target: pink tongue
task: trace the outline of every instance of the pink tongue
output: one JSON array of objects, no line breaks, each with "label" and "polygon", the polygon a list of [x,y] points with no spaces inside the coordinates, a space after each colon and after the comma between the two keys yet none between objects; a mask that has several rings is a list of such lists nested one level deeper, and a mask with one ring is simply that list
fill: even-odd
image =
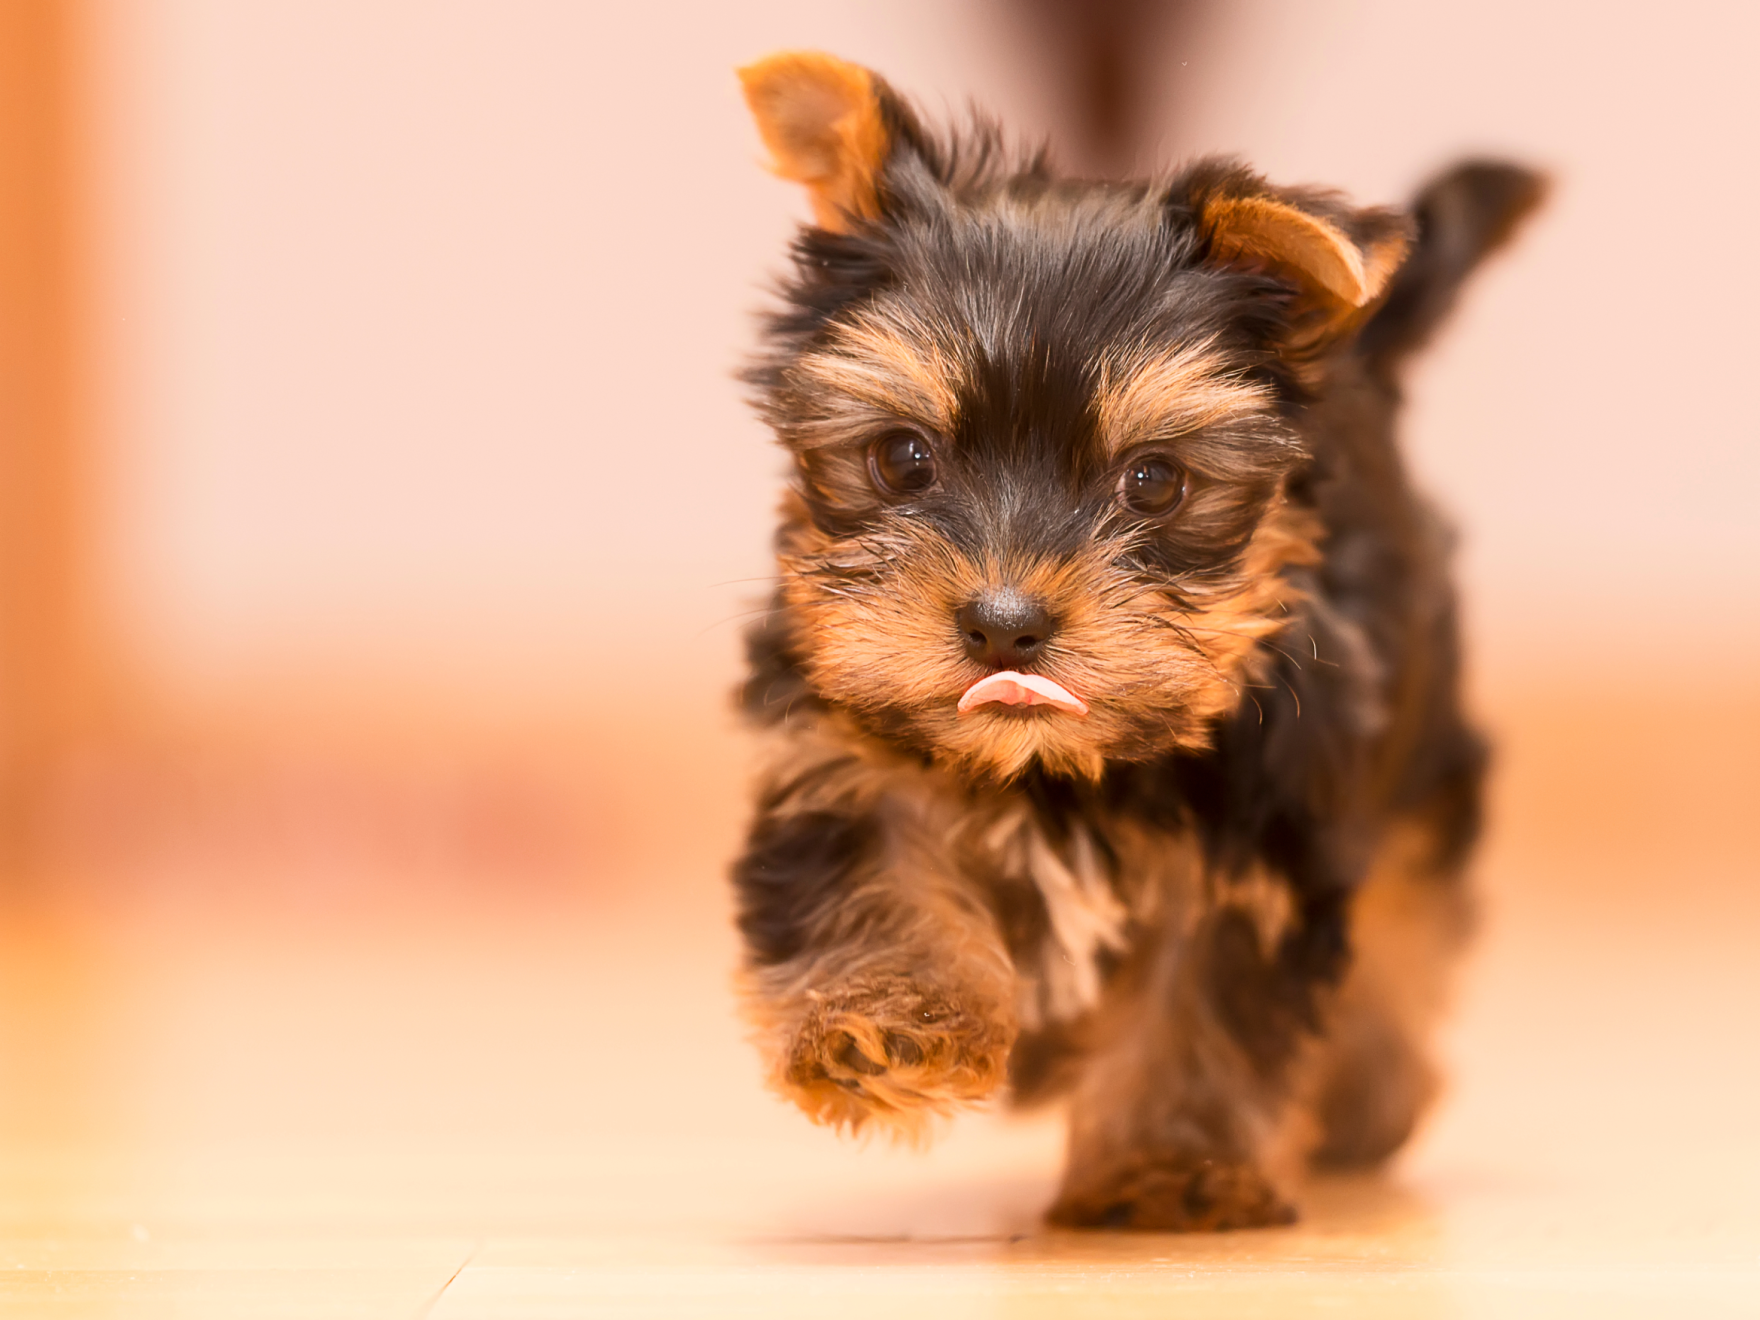
[{"label": "pink tongue", "polygon": [[967,714],[981,706],[993,703],[1012,705],[1048,705],[1081,717],[1090,713],[1087,704],[1059,684],[1042,676],[1002,670],[981,679],[968,688],[959,701],[958,708],[960,714]]}]

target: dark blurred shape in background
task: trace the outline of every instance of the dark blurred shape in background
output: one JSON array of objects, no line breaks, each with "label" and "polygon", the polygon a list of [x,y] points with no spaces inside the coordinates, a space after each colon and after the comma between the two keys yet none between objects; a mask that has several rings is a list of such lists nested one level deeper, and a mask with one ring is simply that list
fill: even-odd
[{"label": "dark blurred shape in background", "polygon": [[1153,168],[1158,162],[1144,159],[1143,149],[1159,137],[1164,127],[1152,119],[1180,62],[1174,56],[1189,45],[1196,18],[1206,6],[1195,0],[1014,0],[1024,27],[1034,36],[1068,111],[1060,123],[1058,160],[1077,173],[1123,178],[1141,166]]}]

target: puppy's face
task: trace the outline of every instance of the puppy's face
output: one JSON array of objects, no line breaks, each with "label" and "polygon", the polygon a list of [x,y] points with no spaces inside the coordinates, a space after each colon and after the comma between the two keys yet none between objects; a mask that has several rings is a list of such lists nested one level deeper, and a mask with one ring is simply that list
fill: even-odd
[{"label": "puppy's face", "polygon": [[[1261,640],[1280,627],[1293,596],[1286,569],[1314,558],[1314,526],[1285,490],[1305,451],[1291,419],[1301,356],[1312,357],[1359,303],[1291,277],[1288,246],[1335,236],[1362,273],[1363,257],[1335,225],[1288,206],[1297,234],[1277,230],[1280,203],[1266,198],[1243,222],[1273,238],[1245,245],[1204,218],[1237,206],[1252,176],[1216,167],[1163,187],[1053,183],[1042,171],[969,171],[931,143],[879,81],[851,66],[781,57],[748,74],[748,94],[784,173],[818,170],[814,199],[822,223],[802,241],[790,309],[774,322],[771,357],[754,374],[764,411],[795,458],[779,546],[790,646],[817,691],[873,729],[968,773],[1005,779],[1036,763],[1056,773],[1096,776],[1107,761],[1202,745],[1213,721],[1241,702]],[[800,145],[803,105],[843,107],[806,166],[786,153]],[[780,101],[788,110],[775,132],[764,115]]]},{"label": "puppy's face", "polygon": [[1281,568],[1307,553],[1306,526],[1281,496],[1282,481],[1303,452],[1280,415],[1278,391],[1229,315],[1239,310],[1210,273],[1178,267],[1154,198],[1079,194],[1011,197],[954,209],[929,233],[904,225],[887,237],[887,283],[842,308],[781,368],[775,415],[797,462],[780,551],[795,648],[818,691],[885,731],[963,766],[1008,776],[1036,760],[1053,770],[1095,773],[1104,760],[1199,743],[1209,722],[1239,701],[1256,641],[1278,625],[1288,591]]}]

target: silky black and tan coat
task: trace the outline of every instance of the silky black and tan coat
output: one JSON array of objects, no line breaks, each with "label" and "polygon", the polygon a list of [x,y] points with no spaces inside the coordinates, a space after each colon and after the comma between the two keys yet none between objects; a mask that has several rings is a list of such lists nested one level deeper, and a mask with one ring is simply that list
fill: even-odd
[{"label": "silky black and tan coat", "polygon": [[[929,1117],[1006,1090],[1018,1101],[1068,1095],[1072,1142],[1056,1222],[1153,1228],[1226,1228],[1288,1219],[1291,1180],[1304,1161],[1373,1163],[1404,1141],[1434,1088],[1422,1045],[1468,916],[1460,872],[1477,827],[1484,748],[1461,713],[1447,531],[1407,483],[1393,435],[1400,363],[1447,311],[1460,281],[1539,198],[1538,179],[1508,165],[1458,166],[1421,195],[1411,213],[1351,208],[1332,193],[1277,188],[1225,161],[1134,184],[1059,179],[1040,158],[1010,159],[990,130],[936,139],[877,76],[825,56],[790,53],[743,71],[747,96],[779,172],[806,185],[814,210],[750,381],[793,466],[777,541],[781,586],[753,637],[744,706],[770,744],[747,848],[736,866],[748,1009],[778,1087],[819,1121],[917,1131]],[[1059,700],[962,702],[998,671]]]}]

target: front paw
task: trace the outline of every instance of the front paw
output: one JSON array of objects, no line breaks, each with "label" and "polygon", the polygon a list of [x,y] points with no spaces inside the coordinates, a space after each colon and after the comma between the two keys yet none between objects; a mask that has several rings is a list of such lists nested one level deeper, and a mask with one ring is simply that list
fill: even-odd
[{"label": "front paw", "polygon": [[927,1118],[985,1098],[1003,1082],[1014,1025],[1001,1014],[964,1003],[945,992],[900,975],[866,978],[815,996],[780,1069],[779,1086],[816,1121],[855,1130],[873,1121],[910,1136],[918,1133]]},{"label": "front paw", "polygon": [[1185,1159],[1166,1155],[1150,1157],[1079,1186],[1072,1178],[1046,1217],[1050,1223],[1065,1227],[1126,1229],[1144,1231],[1216,1231],[1292,1224],[1298,1216],[1265,1176],[1250,1165],[1209,1159]]}]

